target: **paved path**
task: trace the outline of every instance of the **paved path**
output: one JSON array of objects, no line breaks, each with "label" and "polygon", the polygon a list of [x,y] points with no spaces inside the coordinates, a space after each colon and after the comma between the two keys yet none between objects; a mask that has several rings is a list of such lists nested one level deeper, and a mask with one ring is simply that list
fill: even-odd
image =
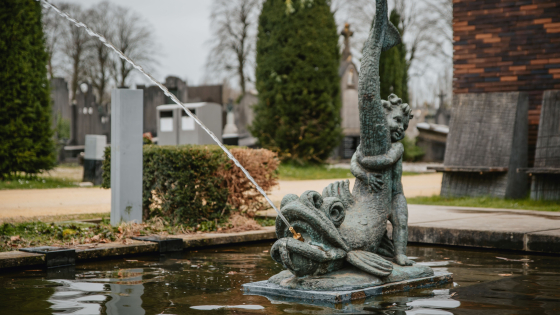
[{"label": "paved path", "polygon": [[0,190],[0,218],[19,217],[27,217],[70,214],[93,213],[110,212],[111,196],[111,191],[99,188],[60,188],[56,189]]},{"label": "paved path", "polygon": [[459,207],[424,205],[409,205],[409,241],[422,243],[466,246],[554,253],[560,254],[560,212],[544,212],[524,210],[515,210]]},{"label": "paved path", "polygon": [[[61,188],[56,189],[10,190],[0,190],[0,218],[23,217],[70,214],[93,213],[110,212],[111,196],[110,190],[98,188]],[[441,181],[441,174],[435,173],[434,174],[416,175],[402,177],[406,196],[429,196],[439,193]],[[283,196],[289,193],[300,195],[307,190],[314,190],[321,192],[330,183],[337,180],[311,180],[307,181],[280,181],[280,185],[269,195],[274,202],[279,204]]]},{"label": "paved path", "polygon": [[[442,173],[431,173],[427,174],[404,176],[402,178],[403,187],[405,196],[410,197],[426,196],[439,195],[441,186]],[[321,193],[327,185],[338,180],[336,179],[327,179],[325,180],[314,180],[292,181],[280,181],[280,185],[269,194],[270,199],[274,202],[280,202],[283,197],[287,194],[294,194],[299,195],[308,190],[314,190]],[[353,187],[355,179],[353,177],[350,181],[350,187]]]}]

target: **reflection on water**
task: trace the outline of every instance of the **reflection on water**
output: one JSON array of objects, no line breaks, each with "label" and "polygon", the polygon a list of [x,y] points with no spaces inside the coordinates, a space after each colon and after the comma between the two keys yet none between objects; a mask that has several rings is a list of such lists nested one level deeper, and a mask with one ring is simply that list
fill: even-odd
[{"label": "reflection on water", "polygon": [[437,247],[409,246],[409,254],[419,263],[427,265],[438,271],[453,273],[455,283],[440,288],[415,290],[408,292],[365,299],[337,305],[325,305],[261,296],[243,295],[241,284],[266,279],[283,269],[269,257],[270,242],[236,247],[221,247],[162,256],[149,256],[85,263],[72,268],[45,271],[32,269],[0,274],[0,311],[9,310],[9,314],[206,314],[387,314],[401,315],[446,314],[560,314],[560,257],[540,255],[522,255],[505,252],[480,251]]}]

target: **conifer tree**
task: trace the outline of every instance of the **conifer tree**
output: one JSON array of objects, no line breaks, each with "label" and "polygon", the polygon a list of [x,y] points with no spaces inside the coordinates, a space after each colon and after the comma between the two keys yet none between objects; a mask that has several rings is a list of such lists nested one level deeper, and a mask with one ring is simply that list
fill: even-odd
[{"label": "conifer tree", "polygon": [[52,137],[49,86],[47,75],[47,55],[44,44],[44,37],[41,21],[41,7],[39,2],[32,0],[1,0],[0,6],[0,62],[0,179],[18,172],[25,172],[29,174],[37,173],[53,167],[56,161],[54,141]]},{"label": "conifer tree", "polygon": [[327,0],[268,0],[264,2],[259,21],[257,48],[256,87],[259,93],[259,101],[255,108],[255,116],[251,130],[262,146],[278,152],[281,159],[294,161],[298,163],[321,162],[325,160],[339,143],[342,137],[340,112],[341,106],[338,69],[339,65],[339,53],[337,28]]},{"label": "conifer tree", "polygon": [[[402,99],[404,103],[409,103],[408,86],[408,65],[406,59],[406,45],[402,43],[386,51],[382,52],[380,59],[380,75],[381,85],[380,90],[382,99],[386,99],[392,92]],[[390,20],[393,25],[397,26],[398,30],[402,35],[402,30],[399,26],[400,16],[394,8],[390,14]]]}]

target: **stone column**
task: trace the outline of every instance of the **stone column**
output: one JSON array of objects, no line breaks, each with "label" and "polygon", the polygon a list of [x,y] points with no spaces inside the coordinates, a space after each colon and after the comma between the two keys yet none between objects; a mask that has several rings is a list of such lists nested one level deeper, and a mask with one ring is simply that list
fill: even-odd
[{"label": "stone column", "polygon": [[116,227],[121,221],[128,222],[134,221],[138,223],[142,222],[142,178],[143,154],[142,149],[143,141],[142,137],[143,125],[143,90],[116,89],[112,91],[111,106],[111,127],[112,131],[111,148],[111,224]]}]

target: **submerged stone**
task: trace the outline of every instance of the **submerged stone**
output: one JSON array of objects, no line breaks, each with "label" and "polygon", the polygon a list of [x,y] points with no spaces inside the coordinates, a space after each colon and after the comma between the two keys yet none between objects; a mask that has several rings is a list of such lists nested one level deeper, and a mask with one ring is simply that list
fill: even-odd
[{"label": "submerged stone", "polygon": [[[349,301],[363,300],[369,297],[400,292],[406,292],[415,289],[438,287],[452,282],[452,275],[448,273],[436,273],[430,276],[388,283],[384,283],[379,279],[372,279],[370,275],[354,270],[346,270],[350,274],[346,274],[344,269],[321,277],[307,277],[297,278],[287,271],[283,271],[268,280],[244,284],[243,288],[245,295],[262,295],[271,300],[283,300],[294,301],[304,300],[311,304],[336,306],[337,304]],[[417,271],[428,271],[428,267],[418,265]],[[315,287],[324,289],[303,289],[303,287]],[[326,286],[330,284],[335,285],[329,290]],[[299,288],[290,288],[290,284]],[[368,285],[367,281],[372,281]],[[343,284],[338,281],[343,281]]]},{"label": "submerged stone", "polygon": [[323,291],[336,291],[357,290],[410,279],[424,278],[434,276],[433,270],[428,266],[416,264],[412,266],[400,266],[393,263],[393,271],[388,277],[380,278],[368,273],[352,267],[348,267],[322,276],[317,276],[297,277],[287,270],[283,271],[272,277],[268,281],[281,287],[290,289]]}]

